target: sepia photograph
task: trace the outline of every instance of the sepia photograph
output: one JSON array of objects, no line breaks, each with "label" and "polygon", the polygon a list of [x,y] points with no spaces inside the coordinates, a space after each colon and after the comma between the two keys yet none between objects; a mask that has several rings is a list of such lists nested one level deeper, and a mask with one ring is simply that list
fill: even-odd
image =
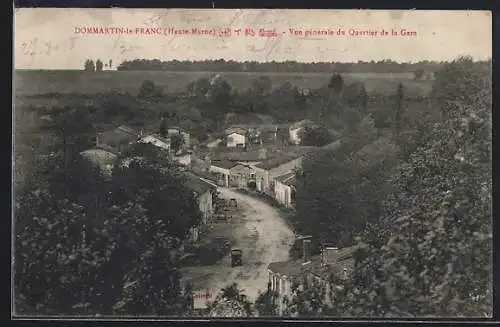
[{"label": "sepia photograph", "polygon": [[346,318],[489,318],[493,315],[492,209],[492,17],[490,11],[356,10],[14,8],[12,235],[11,317],[19,319],[73,318],[111,319],[144,318],[208,319],[265,317],[277,319]]}]

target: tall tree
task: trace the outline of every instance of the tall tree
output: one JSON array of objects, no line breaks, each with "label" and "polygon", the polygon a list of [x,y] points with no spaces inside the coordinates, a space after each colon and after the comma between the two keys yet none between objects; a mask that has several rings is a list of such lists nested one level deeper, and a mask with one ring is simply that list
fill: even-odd
[{"label": "tall tree", "polygon": [[394,114],[394,128],[397,136],[398,135],[399,135],[401,131],[402,118],[403,114],[403,107],[404,93],[403,84],[399,82],[397,92],[395,97]]},{"label": "tall tree", "polygon": [[97,59],[95,63],[95,71],[100,72],[103,70],[103,62],[99,59]]},{"label": "tall tree", "polygon": [[138,98],[149,100],[152,100],[156,98],[162,94],[162,92],[160,89],[153,81],[149,80],[145,80],[141,85],[138,95]]},{"label": "tall tree", "polygon": [[333,141],[333,137],[330,133],[327,128],[322,126],[316,127],[312,127],[306,126],[303,131],[300,137],[301,145],[308,146],[316,146],[320,147],[325,145]]},{"label": "tall tree", "polygon": [[337,73],[331,76],[328,86],[328,87],[332,89],[335,93],[340,94],[342,91],[344,87],[344,80],[342,76],[339,74]]},{"label": "tall tree", "polygon": [[93,304],[91,300],[92,286],[97,272],[108,259],[108,253],[112,247],[111,243],[97,244],[92,241],[87,233],[90,228],[82,207],[67,200],[56,200],[48,193],[46,188],[30,188],[21,199],[15,216],[16,239],[15,243],[16,255],[16,266],[15,283],[17,290],[16,295],[24,301],[31,310],[28,314],[84,314],[92,311]]},{"label": "tall tree", "polygon": [[182,147],[184,143],[184,139],[182,135],[180,134],[175,134],[171,136],[171,149],[175,152],[179,151]]},{"label": "tall tree", "polygon": [[65,107],[61,108],[54,108],[52,112],[53,121],[50,125],[45,125],[43,128],[57,136],[58,141],[52,146],[51,151],[55,154],[48,163],[52,165],[52,170],[62,174],[51,174],[51,177],[60,178],[60,190],[51,189],[56,193],[61,194],[63,198],[71,198],[71,179],[78,178],[71,171],[72,167],[80,159],[79,153],[93,146],[95,137],[94,123],[90,120],[90,116],[86,114],[86,110],[82,108],[76,108]]},{"label": "tall tree", "polygon": [[130,157],[123,159],[121,164],[113,171],[113,203],[118,205],[132,201],[139,203],[145,208],[148,217],[163,221],[170,235],[183,241],[187,236],[191,227],[197,226],[202,218],[192,191],[185,186],[183,176],[174,163],[168,161],[162,164],[157,163],[145,157]]},{"label": "tall tree", "polygon": [[85,62],[84,66],[84,70],[87,71],[91,71],[91,72],[95,71],[95,65],[93,60],[87,59]]},{"label": "tall tree", "polygon": [[159,129],[159,134],[163,137],[167,137],[168,135],[168,128],[166,120],[162,116]]}]

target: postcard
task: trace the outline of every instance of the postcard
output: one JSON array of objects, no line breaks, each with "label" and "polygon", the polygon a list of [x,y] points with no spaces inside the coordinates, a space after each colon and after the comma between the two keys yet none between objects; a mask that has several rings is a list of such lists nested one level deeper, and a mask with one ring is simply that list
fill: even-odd
[{"label": "postcard", "polygon": [[492,17],[489,11],[217,9],[136,9],[16,8],[14,16],[13,172],[12,315],[17,318],[176,319],[216,319],[221,317],[326,318],[492,317],[491,98]]}]

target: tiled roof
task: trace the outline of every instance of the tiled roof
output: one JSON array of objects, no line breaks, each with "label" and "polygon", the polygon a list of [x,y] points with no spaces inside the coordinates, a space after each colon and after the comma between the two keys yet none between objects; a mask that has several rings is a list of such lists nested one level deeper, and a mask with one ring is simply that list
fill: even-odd
[{"label": "tiled roof", "polygon": [[302,127],[315,125],[315,123],[313,121],[306,119],[299,121],[290,125],[290,128],[293,129]]},{"label": "tiled roof", "polygon": [[310,271],[311,268],[314,263],[320,260],[320,256],[314,256],[310,260],[306,262],[302,259],[290,261],[278,262],[274,262],[268,265],[268,270],[275,274],[284,275],[288,277],[299,277],[306,273]]},{"label": "tiled roof", "polygon": [[333,142],[326,145],[322,147],[322,149],[331,150],[335,150],[339,148],[340,148],[340,146],[344,144],[344,140],[343,139],[339,139],[339,140]]},{"label": "tiled roof", "polygon": [[184,174],[186,178],[186,183],[185,185],[189,188],[195,191],[199,194],[203,194],[209,191],[214,188],[214,186],[204,181],[198,176],[189,172],[185,172]]},{"label": "tiled roof", "polygon": [[234,174],[248,173],[248,172],[252,171],[252,169],[246,165],[240,164],[238,164],[230,169],[231,173]]},{"label": "tiled roof", "polygon": [[269,159],[264,160],[260,163],[256,165],[256,167],[268,170],[279,166],[289,162],[298,158],[300,156],[292,155],[279,154]]},{"label": "tiled roof", "polygon": [[286,185],[291,186],[295,186],[296,179],[295,178],[295,174],[294,172],[290,172],[290,173],[285,174],[277,177],[274,179]]},{"label": "tiled roof", "polygon": [[232,152],[219,152],[215,154],[214,155],[214,160],[238,161],[262,161],[261,157],[261,153],[258,151],[236,151]]},{"label": "tiled roof", "polygon": [[161,141],[166,143],[170,143],[170,138],[161,136],[161,135],[154,133],[156,134],[152,134],[148,136],[152,136],[157,139]]},{"label": "tiled roof", "polygon": [[228,169],[235,167],[238,163],[232,161],[226,160],[213,160],[211,165],[217,167]]},{"label": "tiled roof", "polygon": [[125,125],[122,125],[116,128],[121,131],[132,135],[136,135],[138,134],[137,131],[136,131],[130,127]]},{"label": "tiled roof", "polygon": [[344,270],[351,271],[354,265],[354,259],[350,258],[345,260],[334,262],[335,263],[324,264],[320,261],[316,261],[311,267],[311,273],[318,277],[322,278],[323,280],[327,280],[331,277],[341,278],[340,279],[344,278]]},{"label": "tiled roof", "polygon": [[230,127],[232,128],[228,128],[225,130],[225,134],[228,135],[235,133],[243,135],[245,135],[247,134],[247,130],[239,127]]},{"label": "tiled roof", "polygon": [[129,142],[137,140],[138,136],[136,132],[129,128],[125,126],[120,126],[112,130],[105,131],[101,134],[101,138],[103,142],[103,143],[112,142],[123,142],[121,141]]}]

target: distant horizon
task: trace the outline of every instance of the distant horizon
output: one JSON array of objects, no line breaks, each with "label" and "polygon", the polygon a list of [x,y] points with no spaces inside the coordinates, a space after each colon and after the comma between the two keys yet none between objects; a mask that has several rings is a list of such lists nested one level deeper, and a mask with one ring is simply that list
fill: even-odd
[{"label": "distant horizon", "polygon": [[[423,64],[439,64],[451,62],[462,57],[469,57],[475,62],[487,62],[493,59],[490,57],[484,59],[465,54],[462,55],[458,55],[454,58],[449,60],[441,60],[441,61],[425,59],[417,61],[399,61],[388,58],[379,60],[365,61],[361,60],[357,61],[327,61],[309,62],[292,60],[270,61],[265,61],[247,60],[243,61],[231,59],[219,58],[215,59],[193,60],[184,59],[184,60],[175,59],[163,60],[155,58],[155,59],[136,58],[128,60],[124,60],[114,67],[118,67],[126,62],[141,61],[139,60],[149,61],[158,60],[163,63],[170,63],[175,61],[180,62],[185,62],[202,63],[210,60],[211,61],[224,60],[225,62],[242,63],[240,64],[247,63],[268,64],[273,63],[277,64],[291,62],[308,65],[321,64],[350,64],[352,65],[374,63],[372,64],[384,64],[383,61],[389,61],[389,63],[414,65]],[[82,68],[14,68],[15,71],[83,71],[83,65]],[[115,69],[105,69],[101,72],[116,72],[119,70]],[[100,60],[106,61],[105,59],[97,58],[87,58],[93,61]],[[199,72],[209,72],[212,70],[196,70]],[[322,72],[303,72],[313,74]],[[127,70],[129,71],[141,71],[140,69],[134,70]],[[294,72],[279,72],[282,73],[296,73]],[[167,70],[157,70],[160,71],[169,71]]]}]

